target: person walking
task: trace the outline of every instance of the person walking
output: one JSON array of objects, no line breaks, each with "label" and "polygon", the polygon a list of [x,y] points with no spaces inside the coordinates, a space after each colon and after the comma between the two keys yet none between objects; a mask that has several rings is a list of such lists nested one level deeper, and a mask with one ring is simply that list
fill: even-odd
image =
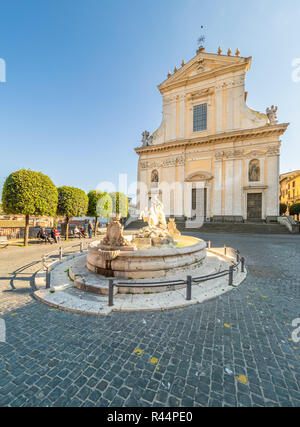
[{"label": "person walking", "polygon": [[93,225],[90,220],[88,223],[88,231],[89,239],[93,238],[92,237],[93,227]]}]

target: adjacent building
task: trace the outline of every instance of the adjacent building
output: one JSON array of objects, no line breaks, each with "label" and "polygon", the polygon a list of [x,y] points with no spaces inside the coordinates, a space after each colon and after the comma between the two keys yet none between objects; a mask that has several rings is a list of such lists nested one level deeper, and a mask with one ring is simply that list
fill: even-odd
[{"label": "adjacent building", "polygon": [[285,204],[289,207],[293,204],[300,203],[300,170],[287,173],[280,176],[280,187],[281,191],[280,196],[280,202]]},{"label": "adjacent building", "polygon": [[233,56],[230,48],[225,55],[219,47],[218,54],[206,53],[205,48],[200,46],[195,57],[186,63],[182,61],[181,67],[168,74],[167,79],[157,87],[162,95],[163,113],[161,126],[151,135],[146,130],[143,134],[142,146],[136,149],[138,156],[138,188],[137,197],[139,210],[147,210],[153,197],[158,197],[163,201],[167,215],[194,222],[211,221],[276,220],[279,214],[279,176],[280,138],[287,129],[288,123],[279,124],[277,120],[277,107],[268,108],[265,115],[248,108],[246,103],[245,76],[251,65],[252,57],[241,57],[238,49]]}]

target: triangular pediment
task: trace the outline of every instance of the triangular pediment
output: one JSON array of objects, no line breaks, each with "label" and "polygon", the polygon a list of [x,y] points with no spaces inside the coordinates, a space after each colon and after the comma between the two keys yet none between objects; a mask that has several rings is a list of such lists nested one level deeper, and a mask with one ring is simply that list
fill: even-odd
[{"label": "triangular pediment", "polygon": [[167,79],[162,84],[158,86],[159,90],[163,91],[168,88],[181,83],[186,85],[189,80],[193,80],[205,77],[209,78],[212,73],[225,74],[235,68],[245,68],[245,72],[249,69],[251,62],[251,58],[246,58],[235,56],[211,54],[200,52],[187,63],[177,70],[175,69],[173,74],[169,74]]}]

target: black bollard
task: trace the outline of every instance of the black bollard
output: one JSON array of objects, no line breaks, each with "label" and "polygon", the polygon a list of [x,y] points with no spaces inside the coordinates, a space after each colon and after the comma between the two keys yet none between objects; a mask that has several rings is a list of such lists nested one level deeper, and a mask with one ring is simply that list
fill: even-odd
[{"label": "black bollard", "polygon": [[245,271],[245,259],[243,256],[241,259],[241,272],[244,273]]},{"label": "black bollard", "polygon": [[191,276],[187,276],[187,284],[186,299],[187,301],[191,301],[192,297],[192,278]]},{"label": "black bollard", "polygon": [[229,268],[229,281],[228,285],[231,286],[233,285],[233,274],[234,268],[235,267],[231,266]]},{"label": "black bollard", "polygon": [[50,269],[47,265],[46,267],[46,289],[49,289],[50,287]]},{"label": "black bollard", "polygon": [[114,284],[112,279],[109,279],[109,299],[108,306],[111,307],[114,305],[113,296],[114,298]]}]

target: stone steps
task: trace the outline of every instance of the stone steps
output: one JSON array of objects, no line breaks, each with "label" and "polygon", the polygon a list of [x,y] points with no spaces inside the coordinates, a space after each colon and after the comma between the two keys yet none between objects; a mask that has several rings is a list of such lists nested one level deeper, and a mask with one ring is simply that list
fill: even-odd
[{"label": "stone steps", "polygon": [[149,225],[142,220],[136,220],[129,224],[126,228],[126,230],[135,230],[140,229],[147,226],[147,225]]},{"label": "stone steps", "polygon": [[[289,230],[284,226],[280,224],[253,223],[205,223],[199,230],[202,232],[220,233],[255,234],[289,234]],[[188,229],[178,227],[183,231]]]},{"label": "stone steps", "polygon": [[[201,230],[201,232],[223,233],[244,234],[289,234],[289,230],[283,225],[276,223],[272,224],[268,224],[263,222],[257,223],[248,222],[242,223],[223,223],[213,222],[211,223],[205,223],[201,228],[197,229],[190,229],[194,231]],[[138,220],[131,223],[125,230],[137,230],[148,225],[141,220]],[[183,232],[188,230],[185,226],[185,220],[177,221],[176,220],[176,224],[179,231]]]}]

